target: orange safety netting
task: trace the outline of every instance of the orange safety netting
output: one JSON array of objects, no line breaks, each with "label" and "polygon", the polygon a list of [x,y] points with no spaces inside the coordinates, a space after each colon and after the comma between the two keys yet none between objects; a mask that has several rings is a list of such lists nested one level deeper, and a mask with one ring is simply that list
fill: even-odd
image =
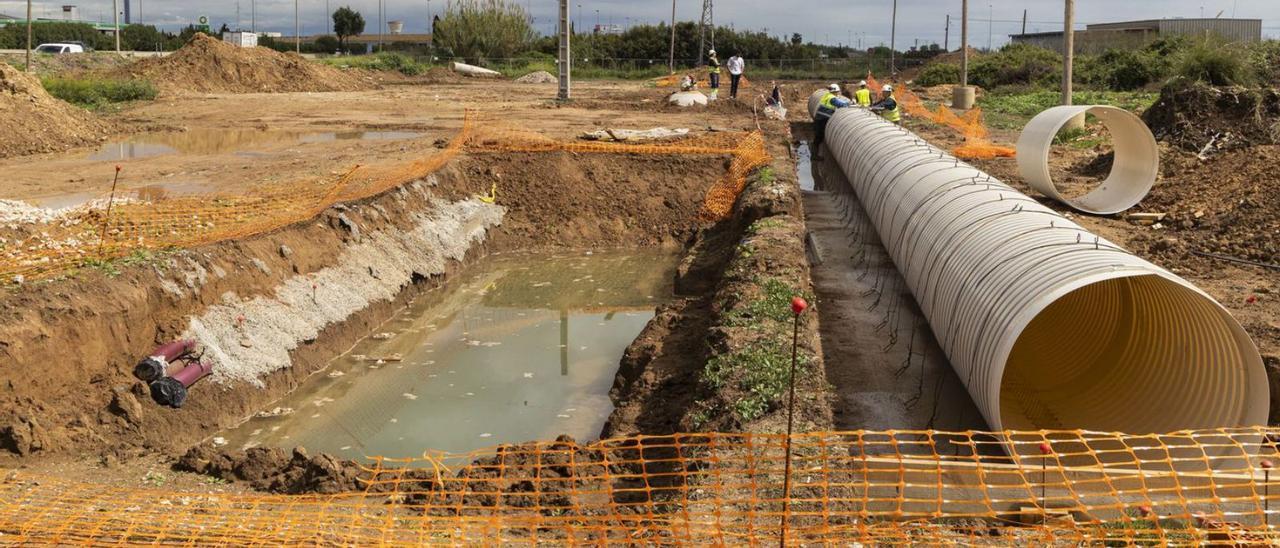
[{"label": "orange safety netting", "polygon": [[[1016,153],[1015,149],[1006,146],[993,144],[990,140],[988,129],[983,122],[981,109],[977,107],[972,108],[961,117],[945,105],[939,105],[936,110],[930,110],[917,95],[903,85],[895,85],[894,91],[903,109],[912,116],[951,128],[964,138],[964,143],[951,149],[954,156],[964,159],[990,159],[998,157],[1014,157]],[[867,76],[868,87],[873,90],[880,89],[879,83],[869,72]]]},{"label": "orange safety netting", "polygon": [[470,147],[474,150],[526,152],[541,152],[562,151],[580,153],[728,156],[729,160],[725,174],[710,187],[698,214],[705,221],[721,220],[728,217],[737,198],[746,185],[747,176],[755,169],[768,164],[772,160],[765,147],[764,138],[762,132],[713,132],[692,137],[647,144],[643,142],[557,141],[532,131],[510,128],[489,128],[477,132]]},{"label": "orange safety netting", "polygon": [[535,133],[516,131],[474,131],[474,113],[468,112],[462,128],[442,150],[428,157],[400,164],[355,166],[335,180],[327,178],[263,184],[244,191],[169,195],[150,189],[117,192],[108,211],[105,195],[100,205],[83,211],[73,220],[64,220],[37,227],[42,237],[7,248],[0,242],[0,280],[35,280],[59,275],[82,265],[123,257],[142,250],[189,247],[247,237],[310,219],[336,203],[364,199],[433,173],[459,154],[468,142],[477,149],[687,155],[721,155],[731,157],[726,173],[709,191],[700,214],[706,221],[726,218],[750,171],[769,162],[761,133],[723,132],[661,144],[645,145],[590,142],[560,143]]},{"label": "orange safety netting", "polygon": [[583,445],[560,441],[504,446],[460,456],[429,453],[410,459],[371,458],[360,466],[357,491],[330,495],[228,494],[100,485],[12,471],[0,485],[0,541],[21,544],[406,544],[775,544],[785,533],[787,543],[839,545],[854,543],[1006,545],[1259,544],[1280,541],[1271,524],[1273,491],[1269,463],[1277,451],[1270,440],[1280,429],[1240,428],[1143,435],[1056,431],[1000,433],[917,431],[819,432],[793,435],[789,482],[784,482],[786,439],[784,435],[702,433],[610,439]]}]

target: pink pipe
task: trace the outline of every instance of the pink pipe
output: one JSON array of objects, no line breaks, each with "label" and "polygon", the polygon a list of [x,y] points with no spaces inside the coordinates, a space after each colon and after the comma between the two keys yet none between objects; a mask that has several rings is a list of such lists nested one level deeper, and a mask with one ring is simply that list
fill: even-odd
[{"label": "pink pipe", "polygon": [[200,379],[209,374],[212,369],[212,364],[195,361],[190,363],[172,376],[158,379],[150,384],[151,394],[154,400],[159,404],[179,409],[184,403],[188,395],[188,388]]},{"label": "pink pipe", "polygon": [[134,376],[146,383],[164,377],[171,363],[180,357],[193,351],[196,343],[191,339],[171,341],[154,349],[149,356],[141,360],[135,367],[133,371]]}]

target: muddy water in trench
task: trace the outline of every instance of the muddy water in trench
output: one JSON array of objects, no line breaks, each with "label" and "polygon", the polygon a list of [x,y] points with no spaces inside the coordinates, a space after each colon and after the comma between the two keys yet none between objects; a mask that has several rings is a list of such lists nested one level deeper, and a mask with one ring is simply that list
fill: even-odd
[{"label": "muddy water in trench", "polygon": [[498,444],[550,439],[566,433],[581,441],[595,439],[613,407],[608,395],[623,352],[653,315],[654,306],[669,298],[676,256],[660,251],[497,255],[467,269],[450,284],[426,294],[360,344],[262,415],[224,434],[230,447],[275,446],[290,448],[296,446],[349,458],[367,456],[412,457],[429,450],[464,452]]}]

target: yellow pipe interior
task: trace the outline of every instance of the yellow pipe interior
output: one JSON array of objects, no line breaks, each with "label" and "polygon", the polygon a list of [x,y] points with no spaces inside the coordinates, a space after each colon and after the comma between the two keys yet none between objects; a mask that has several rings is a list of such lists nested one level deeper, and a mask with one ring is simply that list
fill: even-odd
[{"label": "yellow pipe interior", "polygon": [[1033,319],[1015,343],[1005,368],[1000,394],[1001,425],[1007,429],[1082,429],[1147,433],[1241,425],[1245,420],[1250,349],[1242,348],[1229,317],[1218,305],[1195,291],[1155,275],[1109,279],[1084,286],[1060,298]]}]

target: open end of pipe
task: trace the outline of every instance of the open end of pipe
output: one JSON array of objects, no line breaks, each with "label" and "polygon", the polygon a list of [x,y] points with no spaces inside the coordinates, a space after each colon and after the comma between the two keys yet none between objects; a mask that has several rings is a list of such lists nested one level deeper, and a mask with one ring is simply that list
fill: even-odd
[{"label": "open end of pipe", "polygon": [[1053,302],[1030,322],[1017,339],[1007,361],[1000,390],[1001,427],[1005,429],[1080,429],[1142,433],[1260,424],[1266,420],[1266,382],[1259,353],[1239,324],[1217,303],[1194,290],[1155,274],[1109,279],[1080,287]]}]

